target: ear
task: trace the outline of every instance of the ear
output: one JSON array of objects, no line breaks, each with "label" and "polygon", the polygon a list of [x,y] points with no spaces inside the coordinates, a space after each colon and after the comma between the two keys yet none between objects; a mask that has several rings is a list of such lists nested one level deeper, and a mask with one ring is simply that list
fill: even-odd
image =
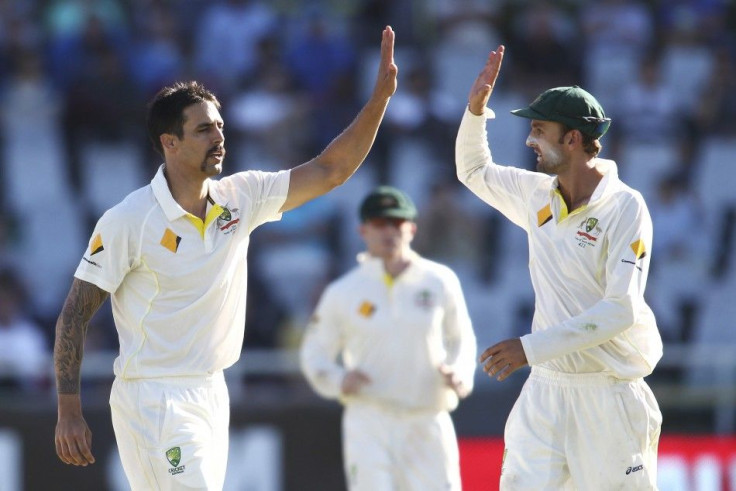
[{"label": "ear", "polygon": [[564,136],[563,140],[567,145],[571,145],[582,141],[582,133],[578,130],[574,129],[569,131]]},{"label": "ear", "polygon": [[175,135],[167,133],[159,135],[160,142],[164,150],[168,150],[174,148],[176,143],[176,139]]}]

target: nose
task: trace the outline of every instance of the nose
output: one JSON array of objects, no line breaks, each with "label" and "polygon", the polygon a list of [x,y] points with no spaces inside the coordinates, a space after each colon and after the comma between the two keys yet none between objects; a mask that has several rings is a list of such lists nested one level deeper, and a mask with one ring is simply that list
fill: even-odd
[{"label": "nose", "polygon": [[214,125],[213,142],[218,144],[224,142],[225,139],[224,134],[224,128],[219,127]]},{"label": "nose", "polygon": [[530,132],[525,142],[526,146],[531,147],[536,143],[536,141]]}]

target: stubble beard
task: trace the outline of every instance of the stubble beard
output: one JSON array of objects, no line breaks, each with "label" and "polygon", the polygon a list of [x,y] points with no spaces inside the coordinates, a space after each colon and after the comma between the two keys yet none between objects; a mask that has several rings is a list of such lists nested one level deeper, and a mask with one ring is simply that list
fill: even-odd
[{"label": "stubble beard", "polygon": [[201,172],[208,176],[215,176],[221,174],[223,169],[224,156],[223,154],[223,158],[214,164],[209,164],[208,161],[212,157],[211,152],[213,151],[209,151],[202,162],[200,167]]},{"label": "stubble beard", "polygon": [[550,149],[541,157],[537,163],[537,171],[552,175],[557,174],[564,168],[563,156],[557,151]]}]

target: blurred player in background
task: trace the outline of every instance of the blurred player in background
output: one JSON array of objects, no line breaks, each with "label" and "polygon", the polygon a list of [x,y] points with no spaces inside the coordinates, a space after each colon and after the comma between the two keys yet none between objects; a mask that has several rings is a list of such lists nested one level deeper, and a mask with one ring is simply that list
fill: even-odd
[{"label": "blurred player in background", "polygon": [[290,170],[273,173],[249,171],[214,180],[222,171],[225,154],[222,117],[217,97],[196,82],[182,83],[162,89],[149,106],[148,127],[153,144],[165,160],[150,185],[136,191],[104,214],[95,228],[90,245],[79,266],[56,327],[55,362],[58,396],[58,420],[55,439],[57,454],[67,464],[86,466],[95,461],[91,449],[91,433],[81,413],[80,372],[85,334],[90,319],[110,294],[120,343],[120,353],[114,364],[115,379],[110,400],[114,430],[124,469],[132,489],[223,489],[228,450],[229,398],[222,371],[239,359],[243,342],[246,289],[246,256],[251,230],[347,181],[368,154],[397,83],[397,68],[393,61],[394,33],[389,26],[383,31],[377,79],[372,95],[353,122],[314,159]]},{"label": "blurred player in background", "polygon": [[501,488],[507,490],[563,489],[656,489],[657,450],[662,418],[656,400],[643,378],[651,373],[662,354],[662,344],[653,313],[644,300],[652,242],[652,223],[643,197],[619,180],[615,162],[597,157],[601,147],[599,140],[611,123],[594,97],[579,87],[558,87],[545,91],[526,108],[511,112],[532,121],[526,144],[537,154],[537,173],[494,164],[487,143],[486,120],[495,117],[486,106],[500,69],[505,49],[501,46],[491,54],[469,93],[469,104],[459,129],[456,148],[458,178],[478,196],[526,231],[529,237],[529,264],[536,302],[531,334],[501,342],[485,350],[480,358],[484,371],[502,381],[520,367],[531,365],[531,374],[507,420]]},{"label": "blurred player in background", "polygon": [[301,350],[302,369],[313,388],[325,398],[337,398],[345,407],[343,418],[343,444],[344,466],[350,490],[460,490],[459,452],[450,412],[472,391],[476,352],[476,341],[458,278],[449,268],[419,256],[410,246],[416,231],[416,208],[408,196],[397,188],[381,186],[368,195],[360,206],[360,232],[368,250],[357,258],[360,264],[327,287],[320,300],[305,336]]}]

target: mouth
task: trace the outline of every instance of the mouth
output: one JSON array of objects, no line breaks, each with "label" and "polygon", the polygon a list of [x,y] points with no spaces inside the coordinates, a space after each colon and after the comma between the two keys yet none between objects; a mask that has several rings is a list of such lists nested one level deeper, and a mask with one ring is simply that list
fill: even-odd
[{"label": "mouth", "polygon": [[208,158],[214,158],[218,160],[223,160],[226,153],[225,149],[223,148],[212,149],[208,154]]}]

